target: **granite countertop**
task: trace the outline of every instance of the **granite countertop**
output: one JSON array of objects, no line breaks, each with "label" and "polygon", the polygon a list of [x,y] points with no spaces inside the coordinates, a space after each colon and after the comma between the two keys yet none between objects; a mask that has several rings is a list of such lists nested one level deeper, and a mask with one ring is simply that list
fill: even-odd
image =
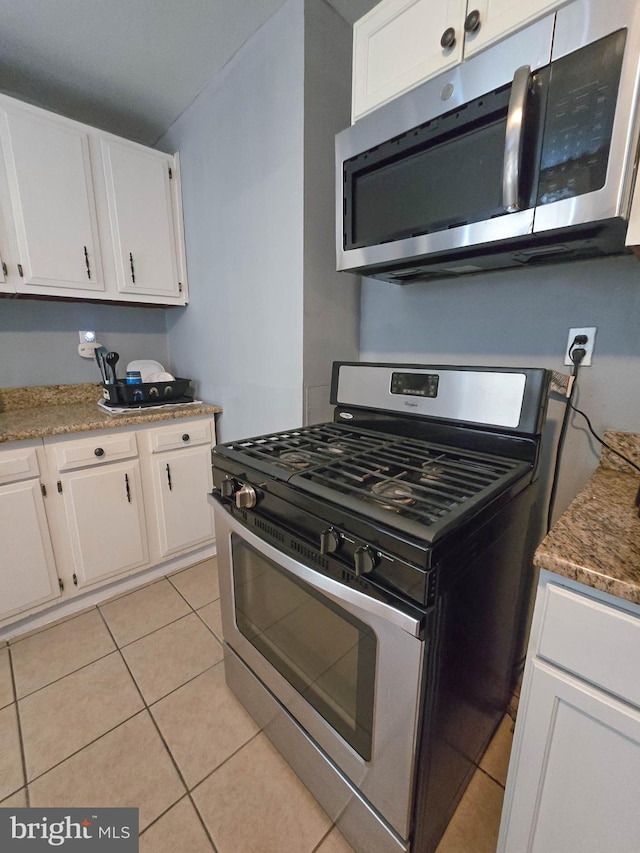
[{"label": "granite countertop", "polygon": [[[640,473],[603,447],[600,464],[585,487],[572,502],[537,549],[533,563],[538,567],[575,580],[636,604],[640,604],[640,520],[635,502],[640,482]],[[633,460],[636,464],[640,464],[640,434],[612,432],[605,433],[604,440]]]},{"label": "granite countertop", "polygon": [[25,388],[0,388],[0,442],[17,441],[85,431],[100,430],[203,415],[213,415],[222,411],[221,406],[205,403],[181,405],[177,404],[169,407],[136,409],[129,413],[112,415],[98,408],[97,402],[102,396],[100,384],[89,383],[77,385],[34,386]]}]

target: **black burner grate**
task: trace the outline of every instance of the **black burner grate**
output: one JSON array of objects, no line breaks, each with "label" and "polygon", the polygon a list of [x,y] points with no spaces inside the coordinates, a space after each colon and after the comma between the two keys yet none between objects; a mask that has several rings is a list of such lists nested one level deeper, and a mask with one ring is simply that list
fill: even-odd
[{"label": "black burner grate", "polygon": [[432,442],[335,424],[324,424],[242,441],[225,446],[225,454],[284,479],[298,488],[388,525],[416,535],[426,536],[433,540],[531,470],[529,462]]}]

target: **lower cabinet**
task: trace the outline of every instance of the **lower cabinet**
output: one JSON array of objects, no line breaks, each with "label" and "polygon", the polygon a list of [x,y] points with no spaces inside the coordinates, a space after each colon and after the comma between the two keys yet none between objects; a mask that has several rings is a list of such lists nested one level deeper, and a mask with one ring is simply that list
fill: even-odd
[{"label": "lower cabinet", "polygon": [[208,502],[199,499],[198,495],[204,495],[212,489],[210,446],[199,446],[159,454],[152,458],[152,472],[159,550],[161,556],[168,556],[211,539],[214,534],[213,519]]},{"label": "lower cabinet", "polygon": [[69,536],[73,555],[74,581],[79,588],[146,566],[150,564],[139,460],[110,464],[98,469],[92,468],[61,475],[62,492]]},{"label": "lower cabinet", "polygon": [[146,425],[54,437],[39,441],[6,445],[0,452],[0,626],[48,606],[58,597],[65,600],[84,591],[91,590],[214,543],[213,515],[206,495],[212,489],[211,448],[214,441],[213,418],[203,417],[172,421],[161,426]]},{"label": "lower cabinet", "polygon": [[502,853],[563,853],[567,851],[635,853],[640,835],[640,685],[637,678],[640,655],[640,607],[601,600],[589,588],[569,582],[570,587],[550,581],[548,573],[543,572],[538,590],[529,653],[518,714],[504,802],[498,849]]},{"label": "lower cabinet", "polygon": [[30,444],[21,444],[0,451],[0,539],[1,547],[0,574],[0,620],[13,616],[17,617],[26,610],[52,601],[61,595],[51,540],[46,516],[37,448]]}]

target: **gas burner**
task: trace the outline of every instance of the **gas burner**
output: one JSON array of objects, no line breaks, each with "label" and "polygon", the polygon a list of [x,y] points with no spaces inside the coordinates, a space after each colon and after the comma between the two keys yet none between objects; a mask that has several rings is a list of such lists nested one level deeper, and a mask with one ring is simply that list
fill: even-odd
[{"label": "gas burner", "polygon": [[298,468],[305,468],[309,467],[312,461],[310,453],[302,450],[296,450],[292,451],[285,451],[280,454],[279,460]]},{"label": "gas burner", "polygon": [[342,455],[347,452],[349,448],[342,444],[338,443],[332,443],[330,444],[324,445],[317,447],[318,451],[328,454],[337,456]]},{"label": "gas burner", "polygon": [[371,494],[384,505],[392,509],[398,509],[403,506],[411,506],[416,502],[411,487],[401,482],[394,480],[384,480],[374,484],[370,490]]},{"label": "gas burner", "polygon": [[436,462],[428,461],[422,464],[421,468],[420,481],[423,482],[440,482],[445,471],[444,466],[440,465]]}]

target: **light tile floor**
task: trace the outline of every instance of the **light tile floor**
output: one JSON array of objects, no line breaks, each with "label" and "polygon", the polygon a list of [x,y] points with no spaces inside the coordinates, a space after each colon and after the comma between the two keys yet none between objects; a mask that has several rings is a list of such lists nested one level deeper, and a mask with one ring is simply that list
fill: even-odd
[{"label": "light tile floor", "polygon": [[[0,806],[139,806],[142,853],[350,853],[351,847],[225,685],[217,567],[215,557],[41,630],[17,638],[0,648]],[[437,853],[494,853],[512,735],[512,721],[506,716],[441,841]]]}]

